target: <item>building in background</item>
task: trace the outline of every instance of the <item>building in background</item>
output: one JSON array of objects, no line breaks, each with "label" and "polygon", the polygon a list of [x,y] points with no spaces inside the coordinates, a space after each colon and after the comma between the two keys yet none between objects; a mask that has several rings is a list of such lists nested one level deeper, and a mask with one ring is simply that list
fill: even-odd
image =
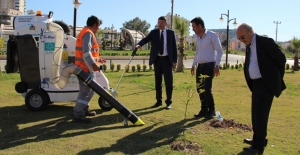
[{"label": "building in background", "polygon": [[17,15],[24,15],[26,10],[26,0],[0,0],[0,23],[6,25],[12,25],[13,23],[13,18]]}]

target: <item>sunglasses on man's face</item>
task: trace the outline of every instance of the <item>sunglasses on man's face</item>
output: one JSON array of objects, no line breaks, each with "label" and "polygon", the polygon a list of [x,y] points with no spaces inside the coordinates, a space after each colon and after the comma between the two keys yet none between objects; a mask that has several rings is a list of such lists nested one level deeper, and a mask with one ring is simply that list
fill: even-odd
[{"label": "sunglasses on man's face", "polygon": [[241,36],[237,36],[237,39],[240,40],[244,40],[245,38],[245,36],[243,35]]}]

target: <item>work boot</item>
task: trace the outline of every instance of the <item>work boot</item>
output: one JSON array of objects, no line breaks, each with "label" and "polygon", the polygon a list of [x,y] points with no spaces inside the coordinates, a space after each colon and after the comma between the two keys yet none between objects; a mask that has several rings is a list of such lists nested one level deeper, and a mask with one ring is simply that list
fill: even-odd
[{"label": "work boot", "polygon": [[85,110],[85,116],[96,116],[96,112],[94,111],[90,111],[90,110],[89,108],[86,112]]},{"label": "work boot", "polygon": [[72,120],[72,122],[79,123],[83,123],[88,124],[92,123],[91,119],[85,118],[85,116],[81,116],[77,117],[75,115]]},{"label": "work boot", "polygon": [[95,111],[91,111],[89,108],[89,105],[88,105],[84,108],[85,114],[85,116],[95,116],[96,114],[96,112]]}]

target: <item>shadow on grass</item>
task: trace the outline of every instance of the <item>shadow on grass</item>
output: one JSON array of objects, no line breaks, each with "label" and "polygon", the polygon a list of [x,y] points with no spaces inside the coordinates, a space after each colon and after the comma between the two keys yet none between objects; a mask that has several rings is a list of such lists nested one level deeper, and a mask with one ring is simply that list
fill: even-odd
[{"label": "shadow on grass", "polygon": [[[73,115],[73,106],[63,105],[57,105],[53,104],[48,106],[46,110],[44,111],[33,112],[28,110],[25,105],[19,106],[9,106],[0,108],[0,150],[3,150],[21,145],[33,142],[37,142],[44,141],[51,139],[65,138],[97,132],[105,130],[109,130],[120,129],[124,128],[123,124],[124,117],[121,113],[109,114],[105,114],[105,111],[101,110],[97,111],[98,115],[92,118],[93,124],[85,124],[75,123],[71,122]],[[156,109],[142,108],[134,111],[137,116],[144,115],[150,113],[152,113],[163,110],[158,108]],[[120,126],[108,127],[102,127],[107,125],[116,124],[117,123],[122,123]],[[75,131],[73,130],[84,129],[83,131]],[[144,137],[140,137],[140,140],[143,141]]]},{"label": "shadow on grass", "polygon": [[[154,124],[146,127],[117,141],[116,144],[114,144],[109,147],[98,148],[96,149],[90,150],[86,150],[78,153],[78,155],[95,154],[103,154],[115,152],[127,154],[138,154],[143,153],[152,149],[166,145],[168,145],[174,141],[181,135],[182,131],[182,125],[186,123],[189,123],[185,126],[191,128],[192,127],[201,123],[203,123],[209,120],[202,119],[204,120],[202,120],[191,119],[187,119],[181,121],[163,126],[158,126],[158,124]],[[167,152],[171,151],[169,147],[167,151],[165,152]]]}]

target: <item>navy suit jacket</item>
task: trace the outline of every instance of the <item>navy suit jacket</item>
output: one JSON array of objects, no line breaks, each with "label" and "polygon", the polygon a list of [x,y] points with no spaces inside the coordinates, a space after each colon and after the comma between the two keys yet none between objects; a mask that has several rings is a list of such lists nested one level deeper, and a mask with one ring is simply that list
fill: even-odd
[{"label": "navy suit jacket", "polygon": [[[144,38],[137,44],[141,46],[149,42],[151,42],[151,47],[150,54],[149,65],[152,65],[155,61],[158,56],[159,50],[160,32],[160,30],[158,29],[154,29],[156,30],[153,30]],[[173,63],[177,63],[177,47],[176,42],[175,33],[173,30],[167,29],[167,48],[168,56],[170,61],[170,65],[173,65]]]},{"label": "navy suit jacket", "polygon": [[[279,97],[281,93],[286,87],[286,86],[283,80],[284,75],[285,71],[286,58],[284,54],[280,49],[278,45],[275,43],[273,39],[266,37],[260,36],[256,34],[256,41],[257,57],[259,69],[262,77],[263,81],[273,94],[277,97]],[[247,77],[246,79],[247,83],[250,90],[252,91],[252,80],[247,80]],[[244,74],[245,72],[246,71],[244,67]],[[246,73],[245,76],[246,78]]]}]

